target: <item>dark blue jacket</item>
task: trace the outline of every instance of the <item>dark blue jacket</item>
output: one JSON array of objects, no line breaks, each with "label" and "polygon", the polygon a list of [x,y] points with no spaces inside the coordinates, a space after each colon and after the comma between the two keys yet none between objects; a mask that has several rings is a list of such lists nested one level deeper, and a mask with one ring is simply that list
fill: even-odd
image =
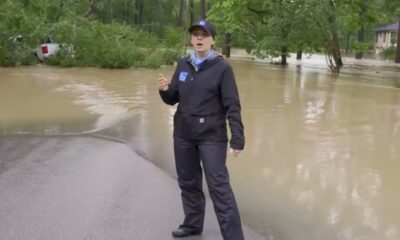
[{"label": "dark blue jacket", "polygon": [[174,136],[184,137],[190,140],[219,141],[227,141],[226,119],[228,119],[229,124],[232,135],[230,142],[232,148],[240,150],[244,148],[245,141],[244,134],[244,129],[241,118],[241,108],[238,91],[233,71],[230,65],[224,60],[222,56],[218,56],[211,60],[206,60],[197,71],[195,69],[190,62],[188,57],[183,58],[179,61],[176,69],[174,73],[168,91],[160,91],[160,95],[162,99],[166,104],[173,105],[179,102],[174,118]]}]

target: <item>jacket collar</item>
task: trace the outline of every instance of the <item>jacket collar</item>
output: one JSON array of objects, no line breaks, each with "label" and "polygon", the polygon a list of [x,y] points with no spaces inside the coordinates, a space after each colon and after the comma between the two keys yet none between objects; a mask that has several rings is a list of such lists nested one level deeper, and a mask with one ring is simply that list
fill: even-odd
[{"label": "jacket collar", "polygon": [[192,64],[190,55],[186,57],[185,56],[185,60],[189,66],[190,65],[194,70],[198,71],[204,70],[210,67],[223,59],[222,55],[217,54],[214,58],[210,59],[206,59],[197,70],[195,68]]}]

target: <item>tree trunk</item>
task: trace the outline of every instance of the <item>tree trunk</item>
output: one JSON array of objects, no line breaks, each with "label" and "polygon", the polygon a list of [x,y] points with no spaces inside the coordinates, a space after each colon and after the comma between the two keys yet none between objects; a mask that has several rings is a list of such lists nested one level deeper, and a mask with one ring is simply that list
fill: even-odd
[{"label": "tree trunk", "polygon": [[343,66],[343,63],[340,51],[340,47],[339,40],[337,32],[336,31],[333,35],[333,45],[332,54],[334,58],[334,60],[336,64],[336,66],[341,67]]},{"label": "tree trunk", "polygon": [[177,26],[179,27],[183,27],[183,17],[185,4],[185,0],[180,0],[179,9],[179,13],[177,21]]},{"label": "tree trunk", "polygon": [[346,37],[345,50],[345,51],[346,56],[349,52],[350,44],[350,39],[351,35],[350,32],[348,32]]},{"label": "tree trunk", "polygon": [[88,17],[93,13],[96,11],[96,6],[97,2],[96,0],[92,0],[89,7],[85,13],[83,15],[84,17]]},{"label": "tree trunk", "polygon": [[200,18],[202,19],[206,19],[206,1],[204,0],[200,0]]},{"label": "tree trunk", "polygon": [[329,14],[328,19],[329,25],[330,23],[329,30],[331,36],[328,36],[328,48],[330,49],[327,49],[332,55],[334,59],[337,68],[339,68],[344,65],[341,56],[339,39],[336,26],[336,13],[335,4],[333,0],[329,0],[329,4],[331,8],[332,12]]},{"label": "tree trunk", "polygon": [[188,25],[192,26],[194,23],[194,0],[189,0],[189,9],[190,17],[189,21],[191,22],[189,22],[190,24]]},{"label": "tree trunk", "polygon": [[296,58],[297,60],[301,60],[302,58],[303,50],[301,49],[302,50],[298,50],[297,53]]},{"label": "tree trunk", "polygon": [[281,59],[281,63],[279,64],[283,65],[287,65],[287,58],[288,52],[288,48],[287,46],[283,46],[282,48]]},{"label": "tree trunk", "polygon": [[142,21],[141,21],[143,9],[143,4],[141,0],[136,0],[135,3],[135,15],[134,20],[135,18],[135,23],[136,25],[140,25]]},{"label": "tree trunk", "polygon": [[[363,43],[364,41],[364,27],[362,26],[360,30],[358,32],[357,39],[358,43]],[[356,59],[362,59],[363,57],[363,52],[361,51],[359,52],[357,52],[355,56]]]},{"label": "tree trunk", "polygon": [[230,56],[230,46],[231,34],[229,33],[225,33],[222,45],[222,54],[229,58]]},{"label": "tree trunk", "polygon": [[395,63],[400,63],[400,18],[399,16],[398,23],[397,38],[397,45],[396,52]]}]

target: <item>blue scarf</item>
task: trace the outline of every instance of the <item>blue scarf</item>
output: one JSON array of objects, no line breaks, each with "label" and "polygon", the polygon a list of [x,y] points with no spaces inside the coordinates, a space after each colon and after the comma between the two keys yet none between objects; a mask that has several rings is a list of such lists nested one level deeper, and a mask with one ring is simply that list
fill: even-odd
[{"label": "blue scarf", "polygon": [[205,57],[201,58],[197,56],[195,52],[192,52],[189,60],[192,65],[196,70],[197,71],[206,60],[210,60],[214,59],[217,55],[217,54],[214,49],[211,49],[209,53]]}]

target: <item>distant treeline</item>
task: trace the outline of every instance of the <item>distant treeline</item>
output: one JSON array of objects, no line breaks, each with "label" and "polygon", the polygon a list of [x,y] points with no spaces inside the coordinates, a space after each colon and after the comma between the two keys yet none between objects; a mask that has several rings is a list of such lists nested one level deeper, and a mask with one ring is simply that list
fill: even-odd
[{"label": "distant treeline", "polygon": [[[290,52],[295,52],[299,58],[305,53],[321,52],[327,55],[328,62],[333,69],[342,66],[342,54],[353,54],[357,58],[362,58],[364,53],[372,52],[374,41],[374,29],[380,26],[398,21],[400,14],[400,0],[210,0],[34,0],[0,0],[0,65],[7,66],[32,64],[37,61],[31,52],[49,36],[56,42],[68,47],[63,49],[55,56],[45,61],[49,64],[68,66],[95,66],[111,68],[136,67],[157,67],[161,64],[173,62],[182,54],[186,42],[185,33],[189,24],[203,16],[212,20],[218,28],[217,47],[241,47],[259,56],[281,56],[282,64],[286,64],[286,58]],[[394,59],[395,50],[383,55],[390,59]]]}]

